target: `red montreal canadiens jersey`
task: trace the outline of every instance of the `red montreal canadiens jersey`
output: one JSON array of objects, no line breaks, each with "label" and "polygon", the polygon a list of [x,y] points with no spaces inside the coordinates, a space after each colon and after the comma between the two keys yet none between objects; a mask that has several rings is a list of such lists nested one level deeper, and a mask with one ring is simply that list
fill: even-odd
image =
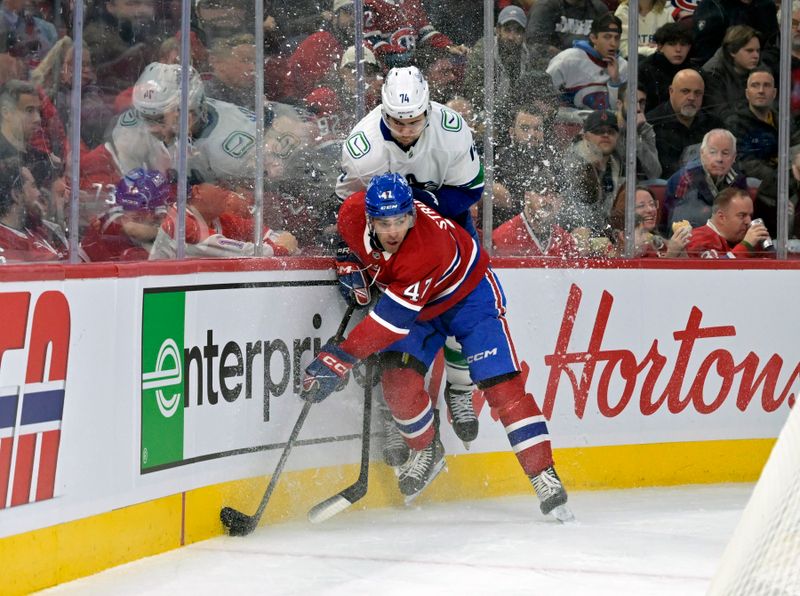
[{"label": "red montreal canadiens jersey", "polygon": [[377,284],[384,292],[369,316],[352,331],[341,348],[360,359],[386,347],[407,335],[415,320],[429,320],[448,310],[476,287],[483,277],[488,267],[488,258],[470,234],[422,203],[415,201],[416,219],[396,253],[381,252],[371,245],[365,210],[365,192],[361,191],[348,197],[340,209],[338,221],[339,231],[346,243],[368,269]]},{"label": "red montreal canadiens jersey", "polygon": [[371,42],[376,53],[393,53],[414,50],[417,45],[425,44],[442,49],[452,44],[450,38],[434,29],[430,23],[428,17],[419,0],[365,0],[364,5],[364,35]]},{"label": "red montreal canadiens jersey", "polygon": [[553,225],[550,238],[544,246],[536,236],[522,212],[494,230],[492,238],[496,256],[541,256],[564,257],[577,257],[579,254],[575,240],[571,235],[558,225]]}]

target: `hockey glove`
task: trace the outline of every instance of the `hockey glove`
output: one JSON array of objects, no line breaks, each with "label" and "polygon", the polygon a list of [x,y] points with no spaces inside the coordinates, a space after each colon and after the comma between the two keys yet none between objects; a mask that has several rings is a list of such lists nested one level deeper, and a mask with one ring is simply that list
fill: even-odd
[{"label": "hockey glove", "polygon": [[305,400],[312,403],[321,402],[345,383],[349,372],[358,359],[347,353],[334,343],[329,342],[322,346],[320,353],[305,370],[305,376],[303,380],[303,390],[300,396]]},{"label": "hockey glove", "polygon": [[336,267],[340,292],[348,305],[355,304],[356,307],[364,307],[370,304],[371,298],[370,286],[364,273],[364,269],[358,257],[352,253],[345,242],[340,241],[337,247],[336,258]]}]

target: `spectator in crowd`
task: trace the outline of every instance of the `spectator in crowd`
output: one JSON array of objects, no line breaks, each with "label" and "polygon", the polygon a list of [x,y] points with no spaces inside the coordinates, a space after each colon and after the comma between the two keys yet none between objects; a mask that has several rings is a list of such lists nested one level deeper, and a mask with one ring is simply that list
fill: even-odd
[{"label": "spectator in crowd", "polygon": [[519,214],[523,207],[525,190],[532,176],[543,176],[545,171],[559,172],[560,156],[552,144],[553,128],[553,114],[529,98],[512,110],[514,117],[513,123],[509,128],[509,137],[503,140],[497,150],[495,164],[495,182],[493,188],[493,219],[495,227]]},{"label": "spectator in crowd", "polygon": [[646,113],[651,111],[659,105],[669,100],[669,88],[676,74],[689,66],[688,59],[692,41],[691,32],[684,26],[677,23],[668,23],[658,28],[653,36],[653,40],[656,45],[656,51],[639,62],[639,78],[638,82],[644,89],[647,96]]},{"label": "spectator in crowd", "polygon": [[556,89],[562,92],[562,100],[565,105],[578,108],[595,110],[616,109],[618,86],[626,80],[627,72],[627,60],[618,56],[619,40],[621,29],[620,19],[607,12],[592,22],[588,41],[580,40],[575,42],[574,46],[559,53],[550,62],[547,69]]},{"label": "spectator in crowd", "polygon": [[561,184],[558,179],[550,170],[540,169],[536,173],[528,175],[524,191],[524,204],[521,212],[495,229],[492,234],[492,242],[497,256],[542,256],[572,258],[580,256],[578,250],[575,238],[559,225],[558,220],[560,214],[562,202]]},{"label": "spectator in crowd", "polygon": [[585,121],[582,135],[571,145],[565,158],[565,178],[571,186],[566,194],[565,217],[569,231],[579,227],[587,228],[595,235],[605,233],[607,227],[612,204],[622,180],[622,164],[616,153],[616,147],[619,134],[619,128],[616,114],[610,111],[598,110],[589,114]]},{"label": "spectator in crowd", "polygon": [[[127,172],[138,167],[165,172],[176,167],[175,159],[179,118],[180,86],[180,65],[152,63],[143,72],[133,89],[133,108],[120,115],[111,133],[111,140],[82,157],[82,188],[97,182],[113,184],[122,177],[120,170]],[[240,185],[252,188],[255,171],[255,114],[236,105],[206,97],[200,75],[192,67],[190,71],[188,95],[190,138],[192,146],[188,162],[191,183],[207,182],[235,188]],[[264,169],[268,180],[276,181],[286,176],[288,167],[299,166],[300,153],[313,141],[312,124],[306,115],[291,106],[271,102],[266,117]]]},{"label": "spectator in crowd", "polygon": [[714,114],[724,122],[740,108],[746,105],[745,91],[749,72],[758,66],[760,59],[760,49],[761,45],[758,34],[753,28],[746,25],[738,25],[728,28],[721,47],[703,67],[701,71],[705,82],[704,109]]},{"label": "spectator in crowd", "polygon": [[697,68],[702,67],[722,45],[723,39],[728,28],[735,25],[748,25],[761,34],[762,50],[762,60],[777,72],[778,62],[778,49],[777,45],[779,29],[777,18],[777,8],[775,0],[700,0],[693,17],[693,42],[691,56],[691,64]]},{"label": "spectator in crowd", "polygon": [[[265,8],[265,21],[264,25],[265,39],[265,45],[270,37],[274,38],[269,42],[273,51],[288,54],[294,51],[305,38],[321,30],[329,30],[332,23],[335,19],[336,8],[330,9],[332,3],[316,0],[271,0]],[[349,26],[352,30],[352,18]]]},{"label": "spectator in crowd", "polygon": [[98,5],[98,13],[90,16],[87,20],[84,30],[84,40],[92,53],[97,73],[98,84],[110,93],[118,93],[130,87],[144,67],[153,60],[160,44],[168,35],[164,32],[160,32],[154,18],[155,13],[154,0],[109,0]]},{"label": "spectator in crowd", "polygon": [[523,71],[536,70],[544,70],[552,58],[562,51],[573,47],[575,41],[588,41],[593,21],[608,12],[608,7],[600,0],[538,0],[528,12],[523,59]]},{"label": "spectator in crowd", "polygon": [[689,256],[705,258],[743,258],[759,256],[770,256],[774,253],[764,251],[761,244],[770,237],[767,228],[761,223],[752,224],[753,204],[748,191],[737,188],[728,188],[723,190],[715,197],[711,211],[711,215],[706,224],[694,229],[687,249]]},{"label": "spectator in crowd", "polygon": [[701,226],[711,216],[714,199],[719,192],[728,187],[747,189],[746,177],[734,167],[736,156],[736,138],[727,129],[713,129],[703,137],[699,158],[690,162],[669,178],[665,194],[665,206],[668,216],[667,224],[671,225],[675,222],[686,220],[694,227]]},{"label": "spectator in crowd", "polygon": [[19,157],[21,161],[34,176],[37,185],[46,186],[63,173],[63,158],[35,147],[32,142],[40,128],[42,119],[40,111],[42,103],[38,92],[34,85],[26,81],[10,80],[0,90],[0,160],[9,157]]},{"label": "spectator in crowd", "polygon": [[[745,94],[748,103],[729,118],[729,129],[737,138],[738,163],[745,176],[756,178],[763,181],[776,175],[778,155],[778,113],[773,107],[777,92],[773,75],[768,68],[760,67],[751,71],[747,78]],[[800,129],[796,126],[792,126],[790,145],[800,151]]]},{"label": "spectator in crowd", "polygon": [[[777,216],[778,210],[777,199],[778,195],[777,188],[778,183],[776,174],[762,180],[758,187],[756,198],[754,202],[754,211],[757,217],[762,218],[772,237],[777,236]],[[793,154],[789,184],[787,207],[788,231],[788,238],[800,238],[800,210],[797,205],[800,201],[800,152],[797,147],[792,147]]]},{"label": "spectator in crowd", "polygon": [[59,261],[67,258],[66,241],[62,232],[56,225],[41,219],[39,215],[43,209],[41,193],[31,172],[17,156],[0,159],[0,262],[6,263],[40,261]]},{"label": "spectator in crowd", "polygon": [[224,38],[216,38],[209,47],[209,65],[211,69],[211,76],[204,81],[206,94],[211,97],[253,110],[255,106],[255,53],[254,36],[249,33],[243,33]]},{"label": "spectator in crowd", "polygon": [[325,29],[314,33],[301,41],[294,52],[289,56],[286,67],[285,96],[297,100],[303,99],[317,86],[325,83],[326,77],[330,76],[340,62],[346,48],[354,43],[354,23],[353,0],[335,0],[333,4],[333,17]]},{"label": "spectator in crowd", "polygon": [[[661,174],[661,166],[657,154],[655,132],[651,124],[647,122],[645,115],[646,95],[644,90],[640,85],[637,89],[636,119],[637,131],[637,141],[636,145],[637,157],[635,177],[641,180],[658,179]],[[617,144],[617,152],[621,159],[625,159],[626,151],[627,101],[627,82],[620,86],[617,114],[619,129],[619,134]],[[629,178],[633,177],[628,173]]]},{"label": "spectator in crowd", "polygon": [[[456,39],[469,47],[474,46],[483,35],[484,30],[483,11],[476,7],[474,0],[449,0],[445,3],[438,0],[423,0],[422,4],[429,16],[431,22],[436,29],[452,39]],[[531,4],[534,0],[523,0],[523,2],[516,2],[516,4]],[[500,10],[506,6],[496,6],[496,10]],[[528,10],[523,7],[524,11]]]},{"label": "spectator in crowd", "polygon": [[[674,258],[687,256],[686,247],[690,241],[692,229],[690,225],[676,226],[671,238],[667,240],[658,232],[659,222],[659,206],[652,192],[647,186],[637,185],[635,191],[635,200],[634,207],[635,211],[634,246],[633,256],[641,258],[664,257]],[[624,229],[626,198],[626,188],[623,184],[619,190],[612,209],[611,224],[615,231],[616,237],[616,246],[619,254],[623,256],[625,249],[625,233]]]},{"label": "spectator in crowd", "polygon": [[130,172],[117,183],[110,199],[111,205],[106,212],[91,219],[81,238],[80,250],[81,258],[85,261],[118,261],[147,260],[154,240],[173,194],[172,188],[163,173],[139,168]]},{"label": "spectator in crowd", "polygon": [[[318,86],[305,97],[303,105],[315,116],[320,141],[339,140],[345,137],[355,123],[357,85],[355,51],[355,46],[350,46],[345,52],[337,69],[335,78],[327,85]],[[383,80],[380,67],[373,52],[365,46],[363,53],[365,96],[365,111],[371,111],[380,101],[380,88]]]},{"label": "spectator in crowd", "polygon": [[[520,78],[522,46],[527,19],[523,10],[517,6],[507,6],[500,11],[495,28],[493,52],[494,56],[494,87],[495,111],[510,110],[511,91]],[[481,39],[473,48],[468,58],[468,63],[464,86],[464,92],[478,110],[483,110],[485,93],[484,82],[484,48],[485,40]]]},{"label": "spectator in crowd", "polygon": [[[35,84],[41,92],[45,93],[54,106],[61,124],[70,122],[72,109],[71,102],[73,67],[73,40],[66,35],[58,41],[40,64],[31,74],[31,82]],[[92,63],[92,55],[88,47],[84,43],[81,68],[81,140],[86,149],[91,149],[102,143],[109,123],[114,115],[112,104],[113,99],[96,84],[96,76]]]},{"label": "spectator in crowd", "polygon": [[463,86],[466,63],[463,58],[446,54],[436,51],[422,51],[417,53],[417,62],[428,83],[431,100],[445,104],[453,98],[463,94]]},{"label": "spectator in crowd", "polygon": [[1,0],[0,5],[0,51],[9,52],[23,60],[27,69],[35,68],[57,41],[58,35],[54,25],[46,20],[34,15],[27,5],[26,0]]},{"label": "spectator in crowd", "polygon": [[[674,22],[672,14],[672,6],[668,6],[666,0],[638,0],[639,15],[638,20],[638,55],[643,56],[648,56],[656,52],[657,44],[654,38],[655,32],[663,25]],[[622,32],[620,40],[620,54],[627,59],[629,50],[628,31],[629,9],[629,0],[621,0],[614,13],[622,22]]]},{"label": "spectator in crowd", "polygon": [[[192,186],[187,202],[186,213],[186,257],[203,258],[234,258],[254,255],[254,218],[235,215],[229,208],[231,201],[236,201],[235,193],[221,189],[220,187],[204,183]],[[168,209],[166,217],[159,228],[149,255],[149,260],[174,259],[176,255],[175,231],[177,226],[177,213],[174,205]],[[293,235],[288,232],[275,231],[265,226],[263,232],[263,256],[287,256],[297,253],[297,242]]]},{"label": "spectator in crowd", "polygon": [[364,0],[364,36],[371,44],[377,58],[389,68],[411,64],[416,58],[416,52],[420,50],[430,50],[457,56],[464,56],[469,53],[469,48],[462,44],[457,44],[447,36],[437,31],[431,23],[422,5],[420,0],[406,0],[399,2],[392,0]]},{"label": "spectator in crowd", "polygon": [[204,45],[209,46],[219,39],[223,39],[243,33],[252,32],[254,25],[253,19],[254,15],[253,3],[246,0],[197,0],[194,4],[196,15],[196,25],[200,30]]},{"label": "spectator in crowd", "polygon": [[720,128],[723,124],[714,116],[703,111],[704,80],[696,70],[684,69],[676,74],[669,89],[669,100],[646,114],[646,120],[652,124],[656,134],[656,145],[662,169],[662,178],[670,178],[688,159],[684,158],[684,152],[691,154],[707,132],[714,128]]}]

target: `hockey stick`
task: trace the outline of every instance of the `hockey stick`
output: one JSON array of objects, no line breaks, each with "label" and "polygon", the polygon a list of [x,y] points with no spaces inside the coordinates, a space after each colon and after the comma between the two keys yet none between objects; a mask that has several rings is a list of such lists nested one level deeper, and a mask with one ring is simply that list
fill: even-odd
[{"label": "hockey stick", "polygon": [[[281,474],[290,452],[297,438],[313,402],[305,402],[303,407],[280,457],[279,461],[255,513],[251,516],[230,507],[223,507],[220,513],[221,521],[231,536],[245,536],[249,534],[256,528],[272,494],[278,479]],[[351,304],[346,311],[332,341],[341,341],[345,330],[355,309],[355,304]]]},{"label": "hockey stick", "polygon": [[369,360],[366,365],[364,395],[364,409],[362,430],[361,458],[359,475],[355,483],[311,508],[308,514],[309,521],[313,523],[320,523],[343,511],[366,495],[368,486],[372,400],[372,376],[374,372],[373,360]]}]

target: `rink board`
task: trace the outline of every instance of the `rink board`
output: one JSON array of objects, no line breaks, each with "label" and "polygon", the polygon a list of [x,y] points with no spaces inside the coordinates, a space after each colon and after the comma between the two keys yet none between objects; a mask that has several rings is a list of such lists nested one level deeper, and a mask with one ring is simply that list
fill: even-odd
[{"label": "rink board", "polygon": [[[254,510],[302,404],[296,395],[302,370],[315,348],[333,334],[344,311],[326,260],[276,260],[82,267],[43,267],[2,271],[0,390],[0,557],[5,571],[0,593],[23,593],[221,533],[217,512],[222,504]],[[529,389],[547,415],[558,467],[568,489],[580,489],[755,480],[800,385],[796,307],[800,279],[793,265],[693,264],[675,271],[658,263],[576,268],[544,267],[542,262],[507,261],[497,269],[509,301],[509,321]],[[356,377],[343,391],[313,408],[264,519],[269,523],[303,515],[313,504],[352,482],[357,474],[363,392]],[[418,500],[486,497],[532,490],[508,450],[505,432],[477,394],[482,431],[467,453],[446,423],[442,430],[450,469]],[[369,496],[358,506],[399,506],[394,477],[374,449]],[[429,384],[434,393],[441,389],[441,372],[436,366]]]}]

